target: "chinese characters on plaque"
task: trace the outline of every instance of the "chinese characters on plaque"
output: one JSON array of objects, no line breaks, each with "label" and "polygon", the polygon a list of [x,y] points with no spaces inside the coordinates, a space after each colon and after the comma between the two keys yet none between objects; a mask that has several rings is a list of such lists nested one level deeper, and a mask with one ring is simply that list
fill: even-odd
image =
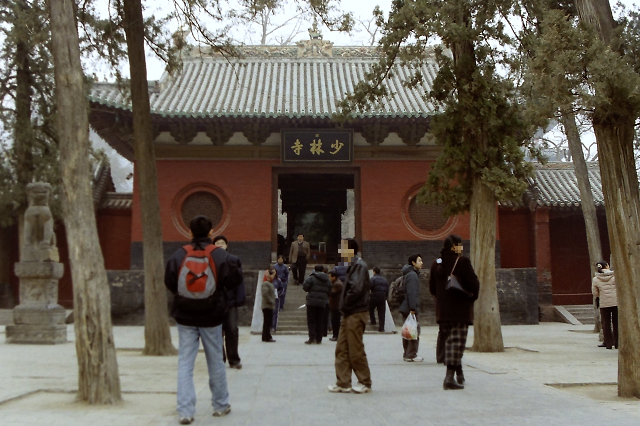
[{"label": "chinese characters on plaque", "polygon": [[302,129],[286,129],[282,131],[281,157],[283,163],[306,162],[353,163],[353,130]]}]

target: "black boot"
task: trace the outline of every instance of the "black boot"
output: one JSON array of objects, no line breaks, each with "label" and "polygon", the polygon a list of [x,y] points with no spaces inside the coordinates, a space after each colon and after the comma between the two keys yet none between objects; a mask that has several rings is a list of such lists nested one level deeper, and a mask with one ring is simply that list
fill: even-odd
[{"label": "black boot", "polygon": [[447,366],[446,376],[444,381],[443,384],[443,389],[446,390],[453,390],[464,389],[464,386],[459,384],[454,380],[455,368],[454,366]]},{"label": "black boot", "polygon": [[457,382],[459,385],[463,385],[465,381],[464,375],[463,373],[462,366],[460,365],[458,366],[456,366],[456,378]]}]

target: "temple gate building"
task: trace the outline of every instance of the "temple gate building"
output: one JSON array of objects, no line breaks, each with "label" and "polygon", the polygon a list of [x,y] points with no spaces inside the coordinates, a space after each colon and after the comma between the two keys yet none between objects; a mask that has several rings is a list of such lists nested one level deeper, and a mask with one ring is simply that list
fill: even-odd
[{"label": "temple gate building", "polygon": [[[396,273],[411,253],[421,253],[427,266],[438,256],[445,236],[454,233],[462,236],[468,251],[469,215],[443,217],[444,206],[416,204],[416,196],[441,150],[429,135],[429,121],[436,108],[423,97],[437,73],[435,61],[427,62],[420,70],[424,78],[421,86],[409,90],[401,82],[412,73],[408,67],[397,66],[386,84],[393,95],[341,127],[332,120],[344,95],[356,85],[379,58],[374,47],[335,47],[331,42],[316,38],[290,46],[244,46],[241,58],[226,58],[203,47],[191,47],[185,52],[182,72],[174,76],[166,74],[158,81],[149,84],[165,256],[169,255],[189,238],[188,223],[195,214],[206,214],[214,220],[214,234],[223,234],[230,240],[229,250],[240,257],[248,276],[272,262],[279,253],[287,255],[289,244],[302,232],[312,248],[312,263],[336,263],[339,239],[354,236],[361,244],[361,253],[368,264]],[[534,289],[520,298],[548,319],[552,304],[590,304],[590,269],[579,195],[571,162],[538,167],[520,204],[498,206],[497,268],[526,268],[533,272]],[[99,231],[107,269],[125,271],[143,270],[139,195],[135,178],[133,194],[115,194],[112,185],[94,184]],[[132,146],[132,116],[129,96],[114,83],[94,83],[90,95],[90,126],[124,157],[136,163]],[[604,254],[610,256],[599,173],[592,165],[590,173],[599,216]],[[71,289],[62,279],[60,294]],[[515,302],[506,299],[500,303],[508,307]],[[70,306],[69,300],[61,296],[60,303]]]}]

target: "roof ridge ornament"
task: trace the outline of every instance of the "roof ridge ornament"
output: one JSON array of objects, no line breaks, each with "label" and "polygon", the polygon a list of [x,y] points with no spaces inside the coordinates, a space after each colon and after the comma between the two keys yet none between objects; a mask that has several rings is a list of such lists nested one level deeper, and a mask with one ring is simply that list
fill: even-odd
[{"label": "roof ridge ornament", "polygon": [[312,27],[308,29],[310,38],[311,39],[295,42],[298,47],[297,52],[297,58],[320,58],[324,57],[331,58],[333,57],[333,47],[334,43],[329,41],[324,41],[322,34],[318,27],[316,18],[314,16],[314,21]]}]

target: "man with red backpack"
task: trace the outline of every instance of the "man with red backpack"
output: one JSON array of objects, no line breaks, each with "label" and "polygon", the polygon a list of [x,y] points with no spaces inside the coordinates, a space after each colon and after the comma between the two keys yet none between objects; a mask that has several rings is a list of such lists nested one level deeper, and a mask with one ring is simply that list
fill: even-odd
[{"label": "man with red backpack", "polygon": [[213,416],[217,417],[227,415],[231,410],[222,353],[222,324],[227,314],[227,291],[238,287],[243,281],[241,265],[238,258],[212,244],[212,222],[207,216],[195,216],[190,223],[192,241],[176,251],[167,263],[165,275],[165,285],[174,295],[171,313],[177,324],[179,340],[177,399],[177,410],[181,424],[191,424],[194,419],[196,396],[193,380],[193,372],[195,360],[201,339],[204,350],[210,378],[209,382],[212,395]]}]

